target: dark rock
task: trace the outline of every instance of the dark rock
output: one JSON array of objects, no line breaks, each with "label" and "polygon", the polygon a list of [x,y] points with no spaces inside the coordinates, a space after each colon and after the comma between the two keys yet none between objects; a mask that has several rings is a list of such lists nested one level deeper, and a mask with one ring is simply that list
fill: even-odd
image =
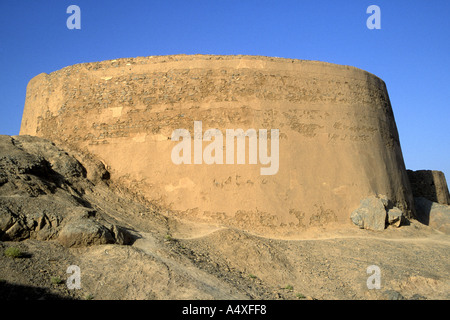
[{"label": "dark rock", "polygon": [[427,300],[427,298],[426,297],[419,294],[415,294],[408,299],[410,300]]},{"label": "dark rock", "polygon": [[115,243],[115,240],[109,229],[108,230],[105,226],[98,222],[92,219],[86,218],[79,218],[66,224],[63,229],[59,233],[57,241],[66,247],[77,247],[95,245]]},{"label": "dark rock", "polygon": [[135,236],[131,233],[125,228],[117,225],[113,225],[111,230],[113,234],[115,241],[116,244],[125,245],[131,245],[135,240]]},{"label": "dark rock", "polygon": [[383,292],[384,297],[388,300],[406,300],[404,296],[398,292],[394,290],[387,290]]},{"label": "dark rock", "polygon": [[25,136],[16,136],[12,137],[14,140],[14,145],[30,155],[37,155],[46,161],[49,165],[50,169],[62,177],[69,181],[75,177],[86,177],[86,171],[79,161],[57,146],[53,143],[45,139],[31,136],[23,135]]},{"label": "dark rock", "polygon": [[397,226],[395,227],[400,227],[403,218],[403,214],[402,210],[394,206],[392,202],[385,195],[380,195],[376,196],[371,196],[362,200],[359,207],[351,213],[351,219],[353,223],[363,229],[378,230],[384,230],[387,224]]},{"label": "dark rock", "polygon": [[0,206],[0,240],[1,238],[2,233],[3,234],[15,224],[16,220],[11,211],[4,207]]},{"label": "dark rock", "polygon": [[432,170],[419,170],[417,171],[407,170],[408,177],[411,185],[412,192],[414,197],[422,197],[434,202],[446,205],[450,205],[450,197],[448,188],[444,173],[440,171]]},{"label": "dark rock", "polygon": [[389,209],[387,213],[388,219],[388,223],[397,227],[400,227],[402,219],[403,213],[399,208],[395,207],[394,207],[390,209]]},{"label": "dark rock", "polygon": [[450,206],[441,204],[434,202],[422,197],[414,198],[416,209],[417,219],[422,223],[447,234],[450,234]]},{"label": "dark rock", "polygon": [[[109,178],[109,174],[102,162],[96,159],[91,155],[87,155],[77,152],[76,157],[63,150],[50,141],[38,137],[26,136],[11,136],[0,135],[0,241],[20,241],[28,238],[42,240],[56,239],[66,247],[72,247],[111,243],[126,244],[132,243],[134,238],[126,228],[109,222],[105,212],[99,213],[92,206],[85,193],[95,186],[94,182],[99,183]],[[87,162],[88,171],[84,166],[78,159]]]},{"label": "dark rock", "polygon": [[358,209],[354,210],[351,214],[351,219],[355,225],[359,226],[361,229],[380,230],[384,230],[386,226],[386,211],[385,204],[387,204],[387,199],[383,196],[379,197],[371,196],[362,200]]}]

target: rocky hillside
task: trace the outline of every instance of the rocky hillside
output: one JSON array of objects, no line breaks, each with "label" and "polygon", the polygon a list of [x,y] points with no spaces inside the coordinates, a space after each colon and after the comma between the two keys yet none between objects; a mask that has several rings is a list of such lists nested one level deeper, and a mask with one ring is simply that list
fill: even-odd
[{"label": "rocky hillside", "polygon": [[[390,225],[383,231],[363,230],[355,226],[341,227],[331,226],[312,229],[298,239],[269,239],[236,229],[222,227],[217,225],[195,224],[167,217],[167,209],[145,201],[109,179],[109,174],[103,163],[89,155],[62,149],[46,139],[28,136],[0,136],[0,299],[294,299],[450,299],[449,237],[444,229],[438,230],[411,219],[399,228]],[[69,289],[65,281],[72,275],[67,273],[68,266],[79,266],[81,289]],[[374,265],[379,267],[381,284],[380,289],[369,289],[367,268]]]}]

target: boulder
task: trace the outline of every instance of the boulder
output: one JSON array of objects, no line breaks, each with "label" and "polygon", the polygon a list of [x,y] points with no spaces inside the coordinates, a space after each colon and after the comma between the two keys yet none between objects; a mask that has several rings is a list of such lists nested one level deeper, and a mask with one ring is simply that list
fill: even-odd
[{"label": "boulder", "polygon": [[421,197],[414,198],[416,209],[417,219],[422,223],[447,234],[450,234],[450,206],[431,201],[425,198]]},{"label": "boulder", "polygon": [[78,247],[94,245],[115,243],[114,238],[110,230],[105,227],[105,226],[94,220],[89,218],[79,218],[66,224],[62,229],[59,234],[57,239],[59,243],[66,247]]},{"label": "boulder", "polygon": [[386,226],[386,211],[385,204],[387,204],[387,201],[385,197],[380,198],[375,196],[370,196],[370,197],[363,199],[360,204],[360,207],[352,212],[351,219],[355,225],[359,226],[361,229],[380,230],[384,230]]},{"label": "boulder", "polygon": [[399,208],[395,207],[394,207],[390,209],[389,209],[387,213],[388,221],[389,225],[393,225],[399,228],[402,220],[403,213]]},{"label": "boulder", "polygon": [[403,214],[402,210],[394,206],[390,200],[385,195],[380,195],[376,196],[370,196],[362,200],[359,207],[351,213],[351,219],[353,223],[363,229],[376,230],[384,230],[387,224],[397,226],[395,227],[400,227],[403,218]]}]

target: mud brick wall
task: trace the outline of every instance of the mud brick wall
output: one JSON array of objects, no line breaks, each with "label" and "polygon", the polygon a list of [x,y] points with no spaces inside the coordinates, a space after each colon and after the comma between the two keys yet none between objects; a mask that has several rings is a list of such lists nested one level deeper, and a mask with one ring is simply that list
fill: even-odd
[{"label": "mud brick wall", "polygon": [[429,200],[442,204],[450,205],[450,199],[449,192],[447,184],[444,173],[440,171],[432,170],[416,170],[418,171],[407,170],[408,177],[410,181],[412,192],[414,197],[423,197]]},{"label": "mud brick wall", "polygon": [[[361,199],[373,194],[387,195],[408,217],[412,211],[412,195],[406,172],[394,117],[385,83],[376,76],[357,68],[321,62],[252,56],[175,55],[167,56],[128,58],[69,66],[53,73],[38,75],[29,82],[20,133],[45,137],[60,144],[87,151],[97,156],[109,166],[112,178],[123,183],[148,199],[166,206],[172,215],[195,222],[207,222],[233,226],[263,234],[287,235],[291,232],[333,223],[350,223],[349,214],[358,206]],[[178,143],[170,139],[173,130],[183,128],[193,133],[193,121],[202,121],[203,129],[217,128],[225,134],[225,129],[279,129],[279,170],[276,175],[260,175],[260,164],[175,165],[171,160],[171,150]]]}]

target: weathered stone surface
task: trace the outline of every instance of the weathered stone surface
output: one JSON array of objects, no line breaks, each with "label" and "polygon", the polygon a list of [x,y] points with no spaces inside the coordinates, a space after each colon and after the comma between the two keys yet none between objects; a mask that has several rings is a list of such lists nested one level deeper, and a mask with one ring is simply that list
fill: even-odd
[{"label": "weathered stone surface", "polygon": [[4,232],[9,229],[13,226],[16,220],[13,215],[8,209],[1,206],[0,207],[0,236],[2,231],[3,232]]},{"label": "weathered stone surface", "polygon": [[75,247],[95,245],[106,244],[115,242],[114,238],[110,231],[103,225],[92,219],[86,218],[80,218],[66,224],[59,233],[57,241],[66,247]]},{"label": "weathered stone surface", "polygon": [[422,197],[434,202],[440,203],[441,204],[450,205],[450,197],[447,183],[443,172],[434,170],[419,170],[417,171],[407,170],[408,177],[411,185],[412,191],[414,197]]},{"label": "weathered stone surface", "polygon": [[394,207],[390,209],[389,209],[387,213],[388,219],[388,223],[397,227],[400,227],[402,220],[403,213],[399,208],[395,207]]},{"label": "weathered stone surface", "polygon": [[358,209],[354,210],[351,214],[351,219],[353,223],[362,229],[377,230],[384,230],[386,226],[386,211],[385,204],[387,201],[385,197],[380,198],[375,196],[371,196],[362,200]]},{"label": "weathered stone surface", "polygon": [[450,234],[450,206],[441,204],[434,202],[422,197],[414,198],[416,207],[417,217],[419,221],[436,229],[447,234]]},{"label": "weathered stone surface", "polygon": [[379,195],[375,196],[371,196],[361,200],[360,205],[357,209],[352,212],[351,219],[353,223],[363,229],[378,230],[384,230],[387,224],[400,227],[404,215],[402,210],[392,205],[392,202],[384,195]]},{"label": "weathered stone surface", "polygon": [[[69,247],[110,243],[129,244],[135,239],[124,227],[110,223],[105,217],[105,212],[98,214],[97,210],[93,209],[91,203],[84,195],[94,187],[93,181],[99,183],[107,177],[107,172],[98,160],[90,159],[88,172],[78,160],[46,139],[28,136],[19,136],[13,137],[0,135],[0,171],[2,179],[0,186],[0,241],[18,241],[30,238],[40,240],[58,239],[62,244]],[[92,177],[92,181],[86,177]]]},{"label": "weathered stone surface", "polygon": [[[405,169],[395,121],[385,83],[374,75],[356,68],[314,61],[245,56],[177,56],[143,57],[74,65],[49,74],[40,74],[31,80],[27,88],[27,95],[20,133],[41,136],[73,149],[86,150],[104,161],[113,181],[121,183],[140,196],[169,208],[168,215],[197,222],[213,222],[267,235],[279,235],[332,223],[348,223],[350,211],[368,194],[384,193],[409,217],[413,210],[413,201]],[[223,133],[228,129],[279,129],[279,171],[273,175],[262,176],[260,170],[267,165],[255,164],[217,164],[175,165],[171,159],[171,151],[178,142],[169,139],[174,129],[187,129],[193,137],[194,121],[202,121],[202,132],[215,127]],[[209,143],[202,144],[202,151]]]},{"label": "weathered stone surface", "polygon": [[36,137],[24,135],[14,139],[14,146],[29,155],[38,155],[39,158],[45,159],[44,161],[48,163],[49,169],[69,181],[73,178],[80,177],[86,177],[86,170],[73,156],[69,156],[67,152],[59,148],[53,143],[47,140],[41,139],[36,139]]}]

